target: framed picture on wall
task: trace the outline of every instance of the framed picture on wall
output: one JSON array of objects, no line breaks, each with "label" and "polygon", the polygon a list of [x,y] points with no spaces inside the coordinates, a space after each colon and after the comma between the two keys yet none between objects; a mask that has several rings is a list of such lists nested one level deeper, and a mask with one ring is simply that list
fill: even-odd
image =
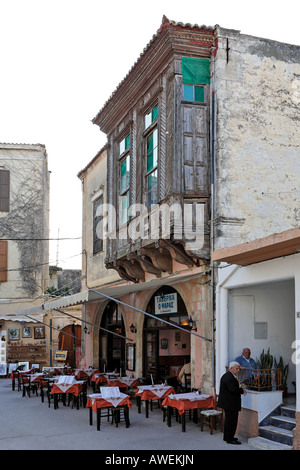
[{"label": "framed picture on wall", "polygon": [[43,326],[39,326],[41,327],[34,327],[34,338],[37,339],[44,339],[45,337],[45,327]]},{"label": "framed picture on wall", "polygon": [[136,345],[131,343],[127,343],[126,346],[126,360],[127,364],[126,366],[127,370],[134,371],[135,369],[135,347]]},{"label": "framed picture on wall", "polygon": [[18,328],[9,328],[9,340],[19,340],[20,338],[20,329]]},{"label": "framed picture on wall", "polygon": [[22,334],[23,338],[30,338],[32,337],[32,333],[31,326],[24,326],[23,329]]}]

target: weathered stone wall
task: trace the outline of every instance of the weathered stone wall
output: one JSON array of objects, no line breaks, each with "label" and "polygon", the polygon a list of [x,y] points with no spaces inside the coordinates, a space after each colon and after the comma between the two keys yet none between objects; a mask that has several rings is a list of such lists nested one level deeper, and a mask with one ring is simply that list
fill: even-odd
[{"label": "weathered stone wall", "polygon": [[10,204],[8,212],[0,212],[0,237],[8,240],[8,282],[3,283],[0,287],[0,298],[33,298],[44,292],[48,284],[49,275],[48,271],[49,253],[49,177],[46,151],[44,145],[6,144],[0,144],[0,168],[10,171]]},{"label": "weathered stone wall", "polygon": [[216,187],[216,248],[230,246],[298,226],[300,219],[299,189],[300,171],[299,149],[300,145],[299,123],[300,117],[300,47],[239,34],[239,32],[220,28],[215,66],[217,114]]},{"label": "weathered stone wall", "polygon": [[119,279],[118,274],[113,270],[107,270],[104,263],[106,255],[106,245],[107,241],[104,237],[103,244],[103,250],[94,255],[93,252],[93,222],[94,218],[93,209],[93,204],[99,197],[103,196],[103,204],[107,203],[106,194],[107,181],[106,178],[107,172],[106,168],[107,160],[107,152],[104,148],[88,165],[80,174],[79,177],[83,184],[83,238],[83,249],[84,253],[82,274],[83,278],[82,289],[93,288]]}]

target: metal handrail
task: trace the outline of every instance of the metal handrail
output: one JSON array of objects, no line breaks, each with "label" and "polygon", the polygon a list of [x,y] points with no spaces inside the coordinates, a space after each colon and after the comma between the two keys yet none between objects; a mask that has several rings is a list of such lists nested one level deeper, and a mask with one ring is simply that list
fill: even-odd
[{"label": "metal handrail", "polygon": [[246,388],[254,390],[261,391],[279,390],[282,386],[282,370],[278,368],[273,368],[269,369],[240,369],[238,376],[239,384],[245,384]]}]

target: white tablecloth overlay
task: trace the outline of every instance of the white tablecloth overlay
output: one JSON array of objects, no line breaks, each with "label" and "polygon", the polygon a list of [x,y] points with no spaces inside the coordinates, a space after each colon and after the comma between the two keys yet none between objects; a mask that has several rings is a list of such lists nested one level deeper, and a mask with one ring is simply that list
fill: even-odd
[{"label": "white tablecloth overlay", "polygon": [[137,394],[141,393],[146,390],[148,390],[152,392],[159,398],[160,398],[164,395],[166,391],[172,388],[172,386],[160,384],[156,384],[154,385],[149,385],[139,386],[137,392],[136,391]]},{"label": "white tablecloth overlay", "polygon": [[119,397],[103,397],[101,393],[98,393],[89,395],[89,399],[90,397],[92,401],[92,406],[97,398],[103,399],[108,402],[112,404],[115,408],[116,407],[129,395],[127,395],[123,393],[121,391]]},{"label": "white tablecloth overlay", "polygon": [[169,398],[177,400],[184,399],[190,400],[191,401],[195,401],[204,400],[208,399],[211,395],[204,394],[200,394],[196,392],[188,392],[190,393],[175,394],[171,394],[170,393]]}]

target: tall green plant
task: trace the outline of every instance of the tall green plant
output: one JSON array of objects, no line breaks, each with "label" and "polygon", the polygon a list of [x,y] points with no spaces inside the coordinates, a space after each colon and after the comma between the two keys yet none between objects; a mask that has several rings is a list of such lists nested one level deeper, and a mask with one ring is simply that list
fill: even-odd
[{"label": "tall green plant", "polygon": [[285,387],[287,386],[287,380],[289,369],[289,364],[284,365],[283,359],[281,355],[278,363],[275,358],[274,360],[275,368],[277,368],[281,370],[282,378],[282,386]]},{"label": "tall green plant", "polygon": [[264,348],[262,352],[259,359],[258,358],[257,363],[260,369],[271,369],[273,365],[273,359],[274,361],[273,355],[270,354],[270,348],[268,348],[268,350],[265,354],[264,350]]}]

